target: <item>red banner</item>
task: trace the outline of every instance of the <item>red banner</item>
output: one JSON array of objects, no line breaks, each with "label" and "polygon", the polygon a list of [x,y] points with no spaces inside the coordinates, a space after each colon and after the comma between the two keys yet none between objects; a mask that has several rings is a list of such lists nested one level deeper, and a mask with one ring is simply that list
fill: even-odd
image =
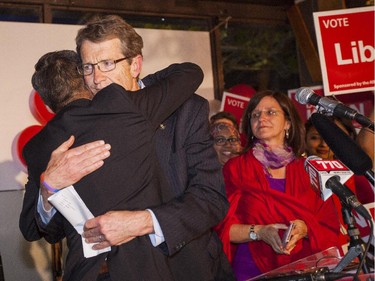
[{"label": "red banner", "polygon": [[224,92],[222,100],[221,105],[220,111],[224,111],[232,113],[236,118],[238,123],[241,127],[242,120],[242,116],[244,111],[245,110],[250,99],[250,97],[247,97],[227,92]]},{"label": "red banner", "polygon": [[375,89],[374,74],[374,62],[375,58],[374,37],[374,7],[357,8],[320,12],[314,13],[314,21],[322,72],[324,89],[325,95],[340,94],[368,91],[372,91]]}]

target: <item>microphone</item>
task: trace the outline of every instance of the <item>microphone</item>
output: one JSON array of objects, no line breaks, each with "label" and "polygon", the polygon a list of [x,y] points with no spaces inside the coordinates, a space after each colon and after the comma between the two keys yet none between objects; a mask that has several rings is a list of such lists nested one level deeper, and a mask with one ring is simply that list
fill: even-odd
[{"label": "microphone", "polygon": [[368,212],[358,200],[355,194],[344,184],[353,174],[347,167],[338,160],[323,160],[319,157],[315,156],[309,156],[305,162],[305,170],[309,173],[311,185],[315,188],[320,191],[321,198],[325,201],[334,194],[347,206],[353,208],[359,214],[368,220],[372,219]]},{"label": "microphone", "polygon": [[327,181],[334,176],[338,177],[341,184],[343,184],[354,174],[347,167],[338,160],[324,160],[317,156],[313,155],[308,157],[305,161],[304,165],[305,169],[308,173],[310,178],[310,185],[318,191],[320,191],[321,198],[325,201],[332,196],[332,190],[326,187],[327,185]]},{"label": "microphone", "polygon": [[321,96],[317,94],[312,90],[310,88],[306,88],[302,87],[297,90],[295,98],[299,103],[304,105],[306,104],[310,104],[318,107],[318,111],[322,108],[325,110],[321,113],[328,113],[326,114],[344,118],[348,118],[356,121],[363,126],[368,127],[374,131],[374,125],[372,121],[363,115],[359,113],[355,110],[351,108],[336,100]]},{"label": "microphone", "polygon": [[354,193],[345,185],[341,184],[339,180],[341,178],[338,176],[332,176],[332,177],[328,179],[326,183],[326,187],[339,197],[339,198],[346,206],[351,207],[359,214],[363,216],[364,218],[368,220],[372,220],[371,216],[366,209],[358,200]]},{"label": "microphone", "polygon": [[327,144],[334,153],[338,159],[339,159],[351,170],[357,175],[365,175],[370,182],[374,185],[374,173],[372,170],[372,161],[370,157],[363,151],[355,141],[351,138],[333,122],[330,119],[323,115],[318,113],[313,113],[310,118],[314,126]]}]

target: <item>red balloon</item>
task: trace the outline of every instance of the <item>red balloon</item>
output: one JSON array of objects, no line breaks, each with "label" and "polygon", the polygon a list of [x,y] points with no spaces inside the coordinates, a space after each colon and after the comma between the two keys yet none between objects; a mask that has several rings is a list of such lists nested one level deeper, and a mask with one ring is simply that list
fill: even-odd
[{"label": "red balloon", "polygon": [[29,102],[30,106],[30,110],[32,114],[37,120],[41,125],[36,125],[30,126],[26,128],[16,136],[13,142],[12,147],[12,151],[13,157],[22,167],[27,173],[26,163],[22,155],[22,151],[27,142],[41,130],[47,122],[53,118],[55,114],[51,112],[42,100],[39,94],[34,89],[31,93]]},{"label": "red balloon", "polygon": [[252,86],[245,84],[238,84],[228,89],[228,92],[239,95],[251,98],[256,92],[256,91]]},{"label": "red balloon", "polygon": [[22,151],[27,142],[43,128],[43,126],[38,125],[34,125],[29,127],[28,127],[21,132],[18,136],[16,143],[17,152],[17,156],[18,158],[25,167],[26,165],[26,163],[22,155]]},{"label": "red balloon", "polygon": [[30,102],[30,109],[34,117],[43,125],[45,125],[49,120],[53,118],[55,114],[50,111],[46,106],[40,96],[38,92],[34,91],[31,93]]}]

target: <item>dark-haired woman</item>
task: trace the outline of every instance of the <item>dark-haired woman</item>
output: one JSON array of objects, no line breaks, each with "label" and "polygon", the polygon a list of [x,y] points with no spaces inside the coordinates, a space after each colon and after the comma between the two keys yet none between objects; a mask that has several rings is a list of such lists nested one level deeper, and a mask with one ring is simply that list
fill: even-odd
[{"label": "dark-haired woman", "polygon": [[[247,136],[247,146],[244,154],[229,160],[223,168],[228,199],[230,203],[230,208],[225,220],[216,228],[223,242],[225,251],[239,281],[244,280],[279,267],[334,246],[338,246],[339,222],[337,212],[331,199],[324,202],[310,185],[309,177],[304,168],[304,159],[301,155],[304,151],[304,126],[291,100],[284,93],[269,91],[264,91],[256,94],[252,97],[244,113],[243,120],[243,131]],[[282,245],[282,237],[283,233],[290,223],[294,223],[291,239],[286,245]]]}]

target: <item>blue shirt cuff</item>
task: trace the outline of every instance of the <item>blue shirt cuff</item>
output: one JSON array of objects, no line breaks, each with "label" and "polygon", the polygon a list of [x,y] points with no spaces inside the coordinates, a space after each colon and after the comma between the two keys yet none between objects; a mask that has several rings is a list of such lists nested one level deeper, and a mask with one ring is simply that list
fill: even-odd
[{"label": "blue shirt cuff", "polygon": [[37,211],[39,214],[43,223],[46,225],[49,223],[52,218],[56,213],[57,212],[55,208],[53,206],[49,211],[45,210],[43,203],[43,199],[40,191],[39,190],[39,195],[37,207]]},{"label": "blue shirt cuff", "polygon": [[152,217],[153,222],[154,232],[153,234],[149,234],[149,237],[153,246],[156,247],[165,241],[165,239],[162,230],[158,221],[154,213],[149,209],[145,209],[148,211],[149,211]]}]

